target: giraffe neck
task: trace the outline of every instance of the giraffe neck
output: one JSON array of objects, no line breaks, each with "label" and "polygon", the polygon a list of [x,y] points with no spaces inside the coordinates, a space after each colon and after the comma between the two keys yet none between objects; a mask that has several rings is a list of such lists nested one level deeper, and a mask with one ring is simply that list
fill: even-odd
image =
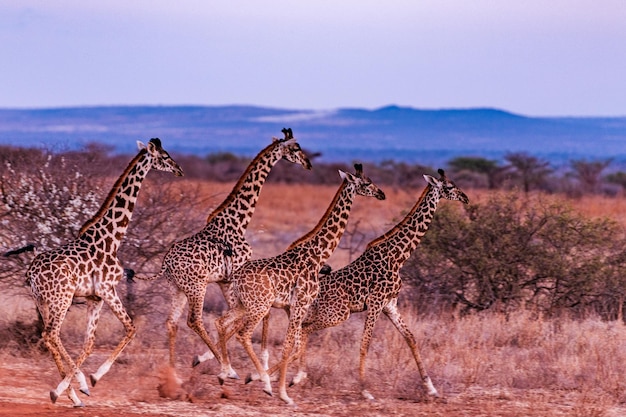
[{"label": "giraffe neck", "polygon": [[344,180],[326,211],[315,227],[308,233],[296,241],[291,244],[287,250],[305,247],[317,256],[319,261],[323,262],[329,258],[336,248],[346,228],[352,205],[356,193],[354,185]]},{"label": "giraffe neck", "polygon": [[440,190],[428,185],[416,203],[402,221],[383,235],[369,243],[366,251],[376,250],[377,247],[385,251],[390,263],[395,263],[399,268],[409,257],[419,244],[422,238],[428,229],[433,218],[441,197]]},{"label": "giraffe neck", "polygon": [[129,164],[112,188],[98,212],[84,224],[79,232],[79,238],[108,252],[115,254],[130,222],[141,185],[151,167],[152,158],[146,150],[141,150]]},{"label": "giraffe neck", "polygon": [[259,153],[249,165],[225,200],[208,216],[206,229],[213,228],[217,226],[220,230],[237,233],[243,236],[253,215],[262,188],[272,168],[282,157],[279,147],[280,141],[275,141]]}]

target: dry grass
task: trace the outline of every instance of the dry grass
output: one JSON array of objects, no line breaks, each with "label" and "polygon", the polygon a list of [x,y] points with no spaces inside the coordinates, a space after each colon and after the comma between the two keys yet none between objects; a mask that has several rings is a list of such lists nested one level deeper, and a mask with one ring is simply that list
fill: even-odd
[{"label": "dry grass", "polygon": [[[495,313],[484,313],[462,317],[420,317],[408,305],[403,310],[406,321],[418,339],[425,364],[436,387],[444,396],[471,404],[479,399],[484,415],[518,415],[497,413],[503,404],[512,407],[518,403],[536,404],[539,410],[555,410],[545,413],[527,415],[609,417],[623,412],[626,395],[626,331],[622,325],[591,318],[580,321],[564,317],[549,319],[524,312],[507,316]],[[269,183],[264,189],[248,233],[257,257],[274,255],[313,226],[325,210],[336,189],[330,186],[286,185]],[[350,401],[358,401],[358,358],[364,315],[358,313],[342,325],[313,335],[309,344],[308,379],[295,395],[302,400],[321,390],[330,390],[336,396],[347,395]],[[371,391],[375,397],[423,402],[424,398],[415,364],[406,343],[384,316],[377,325],[367,361],[367,374]],[[111,372],[158,377],[167,358],[164,317],[141,317],[137,319],[138,337],[126,350]],[[388,189],[386,203],[363,198],[355,201],[349,228],[349,233],[361,232],[365,237],[364,244],[383,232],[407,211],[420,194],[421,190],[402,191]],[[200,340],[181,321],[178,339],[179,366],[183,392],[177,386],[165,388],[178,398],[192,399],[220,392],[214,377],[218,370],[213,360],[192,371],[189,366],[192,356],[205,350]],[[626,200],[596,197],[571,200],[572,207],[590,216],[608,216],[626,225]],[[85,326],[84,307],[73,306],[63,328],[63,338],[72,353],[81,347]],[[106,308],[98,328],[97,352],[107,352],[122,337],[122,327]],[[278,358],[287,320],[282,310],[272,315],[271,359]],[[13,345],[0,354],[2,362],[35,355],[49,371],[55,366],[47,355]],[[12,317],[16,310],[34,315],[33,306],[25,307],[27,292],[24,287],[23,296],[0,303],[0,317]],[[201,210],[207,213],[226,196],[233,184],[201,184],[212,197]],[[230,345],[234,367],[243,377],[253,366],[234,338]],[[349,260],[350,251],[339,249],[330,261],[334,268],[342,266]],[[88,360],[84,367],[94,369],[104,357],[103,353]],[[214,337],[214,314],[207,314],[204,321]],[[244,390],[244,385],[227,386],[226,395]],[[219,291],[214,285],[208,298],[221,298]],[[481,193],[468,192],[473,201],[484,197]],[[563,404],[551,404],[557,396]],[[260,392],[259,386],[246,389]],[[50,385],[58,379],[51,375]]]}]

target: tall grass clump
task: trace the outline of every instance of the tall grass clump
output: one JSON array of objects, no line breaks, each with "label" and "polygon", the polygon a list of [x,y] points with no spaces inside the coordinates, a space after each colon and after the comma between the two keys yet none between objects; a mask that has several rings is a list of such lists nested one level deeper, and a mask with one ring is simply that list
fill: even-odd
[{"label": "tall grass clump", "polygon": [[[593,317],[583,319],[561,318],[548,318],[521,310],[514,314],[492,311],[466,315],[459,318],[431,315],[419,317],[408,305],[403,313],[407,323],[417,339],[425,366],[437,388],[443,396],[460,396],[479,391],[485,393],[490,392],[506,399],[518,397],[524,392],[571,392],[588,406],[611,405],[622,404],[626,399],[626,383],[623,378],[626,367],[626,329],[620,324]],[[356,315],[340,326],[317,333],[310,339],[307,386],[357,391],[359,346],[364,316]],[[366,377],[373,394],[378,397],[392,396],[420,400],[424,397],[418,370],[406,342],[389,322],[383,319],[377,324],[367,361]]]}]

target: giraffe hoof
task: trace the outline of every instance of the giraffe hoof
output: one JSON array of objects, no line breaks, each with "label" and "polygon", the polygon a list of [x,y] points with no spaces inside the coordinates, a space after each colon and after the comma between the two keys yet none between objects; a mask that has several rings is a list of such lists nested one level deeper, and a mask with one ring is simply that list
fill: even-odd
[{"label": "giraffe hoof", "polygon": [[220,386],[223,385],[224,385],[225,380],[222,376],[218,376],[218,381]]},{"label": "giraffe hoof", "polygon": [[245,384],[248,384],[254,380],[252,376],[252,374],[248,374],[245,379]]},{"label": "giraffe hoof", "polygon": [[88,388],[86,387],[84,388],[80,388],[79,391],[88,396],[90,396],[90,392]]},{"label": "giraffe hoof", "polygon": [[279,397],[282,400],[287,404],[285,405],[295,408],[297,408],[297,404],[288,396],[287,395],[283,395]]},{"label": "giraffe hoof", "polygon": [[291,387],[300,383],[307,378],[307,374],[308,373],[299,371],[298,374],[295,375],[290,382],[289,386]]},{"label": "giraffe hoof", "polygon": [[84,408],[85,406],[84,402],[81,401],[80,403],[76,404],[73,405],[74,408]]},{"label": "giraffe hoof", "polygon": [[264,389],[263,392],[270,396],[273,396],[273,394],[271,390]]},{"label": "giraffe hoof", "polygon": [[53,404],[56,403],[56,402],[58,398],[58,393],[57,395],[56,391],[52,390],[51,392],[50,390],[50,397],[51,401]]},{"label": "giraffe hoof", "polygon": [[98,380],[97,380],[93,374],[90,375],[90,380],[93,388],[96,384]]},{"label": "giraffe hoof", "polygon": [[369,391],[365,390],[364,389],[361,393],[362,395],[366,400],[373,401],[375,400],[375,398]]},{"label": "giraffe hoof", "polygon": [[192,365],[192,367],[195,367],[201,363],[200,358],[199,360],[199,355],[195,355],[193,358]]}]

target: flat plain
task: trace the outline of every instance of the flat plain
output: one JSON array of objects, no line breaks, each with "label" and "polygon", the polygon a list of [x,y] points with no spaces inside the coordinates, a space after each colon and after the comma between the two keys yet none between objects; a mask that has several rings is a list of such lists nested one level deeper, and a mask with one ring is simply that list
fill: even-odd
[{"label": "flat plain", "polygon": [[[377,324],[367,363],[368,388],[377,399],[371,401],[361,398],[358,380],[358,355],[364,315],[356,314],[340,326],[317,333],[311,339],[308,366],[309,378],[287,390],[298,406],[288,407],[277,398],[264,394],[258,381],[244,385],[243,378],[253,367],[235,340],[230,343],[234,367],[242,377],[220,386],[217,381],[218,368],[215,361],[208,361],[194,368],[190,366],[193,355],[204,351],[201,341],[180,321],[177,374],[183,384],[172,384],[171,371],[166,367],[167,357],[164,317],[142,316],[137,318],[138,334],[109,372],[91,391],[91,396],[80,395],[87,406],[75,409],[64,395],[53,405],[47,393],[60,382],[59,375],[49,354],[35,346],[25,347],[11,342],[0,353],[0,415],[13,416],[264,416],[511,416],[545,417],[560,416],[612,417],[626,415],[626,330],[620,323],[602,321],[593,317],[583,320],[546,318],[528,313],[506,316],[490,312],[461,317],[452,314],[439,316],[419,314],[409,300],[403,299],[402,311],[411,329],[417,337],[425,364],[441,396],[435,399],[427,398],[420,385],[419,375],[405,342],[384,317]],[[311,228],[324,211],[336,187],[267,184],[249,230],[256,257],[274,255]],[[365,242],[387,230],[418,198],[421,190],[390,190],[386,202],[357,200],[350,221],[353,240],[363,233]],[[85,373],[93,372],[121,336],[122,328],[105,308],[99,329],[96,350],[83,367]],[[591,197],[572,201],[573,206],[590,216],[607,216],[623,223],[626,203],[622,198]],[[64,330],[69,352],[76,352],[81,345],[85,314],[80,305],[71,308]],[[18,299],[2,300],[2,317],[20,314],[29,317],[35,314],[25,289]],[[286,323],[285,313],[278,311],[272,314],[271,361],[278,357]],[[331,258],[332,267],[340,267],[358,254],[344,247]],[[215,196],[228,191],[230,184],[208,184]],[[215,338],[213,322],[218,313],[206,313],[205,323]],[[222,297],[212,285],[206,299]],[[470,199],[482,196],[469,190]],[[292,215],[275,216],[278,211]]]}]

